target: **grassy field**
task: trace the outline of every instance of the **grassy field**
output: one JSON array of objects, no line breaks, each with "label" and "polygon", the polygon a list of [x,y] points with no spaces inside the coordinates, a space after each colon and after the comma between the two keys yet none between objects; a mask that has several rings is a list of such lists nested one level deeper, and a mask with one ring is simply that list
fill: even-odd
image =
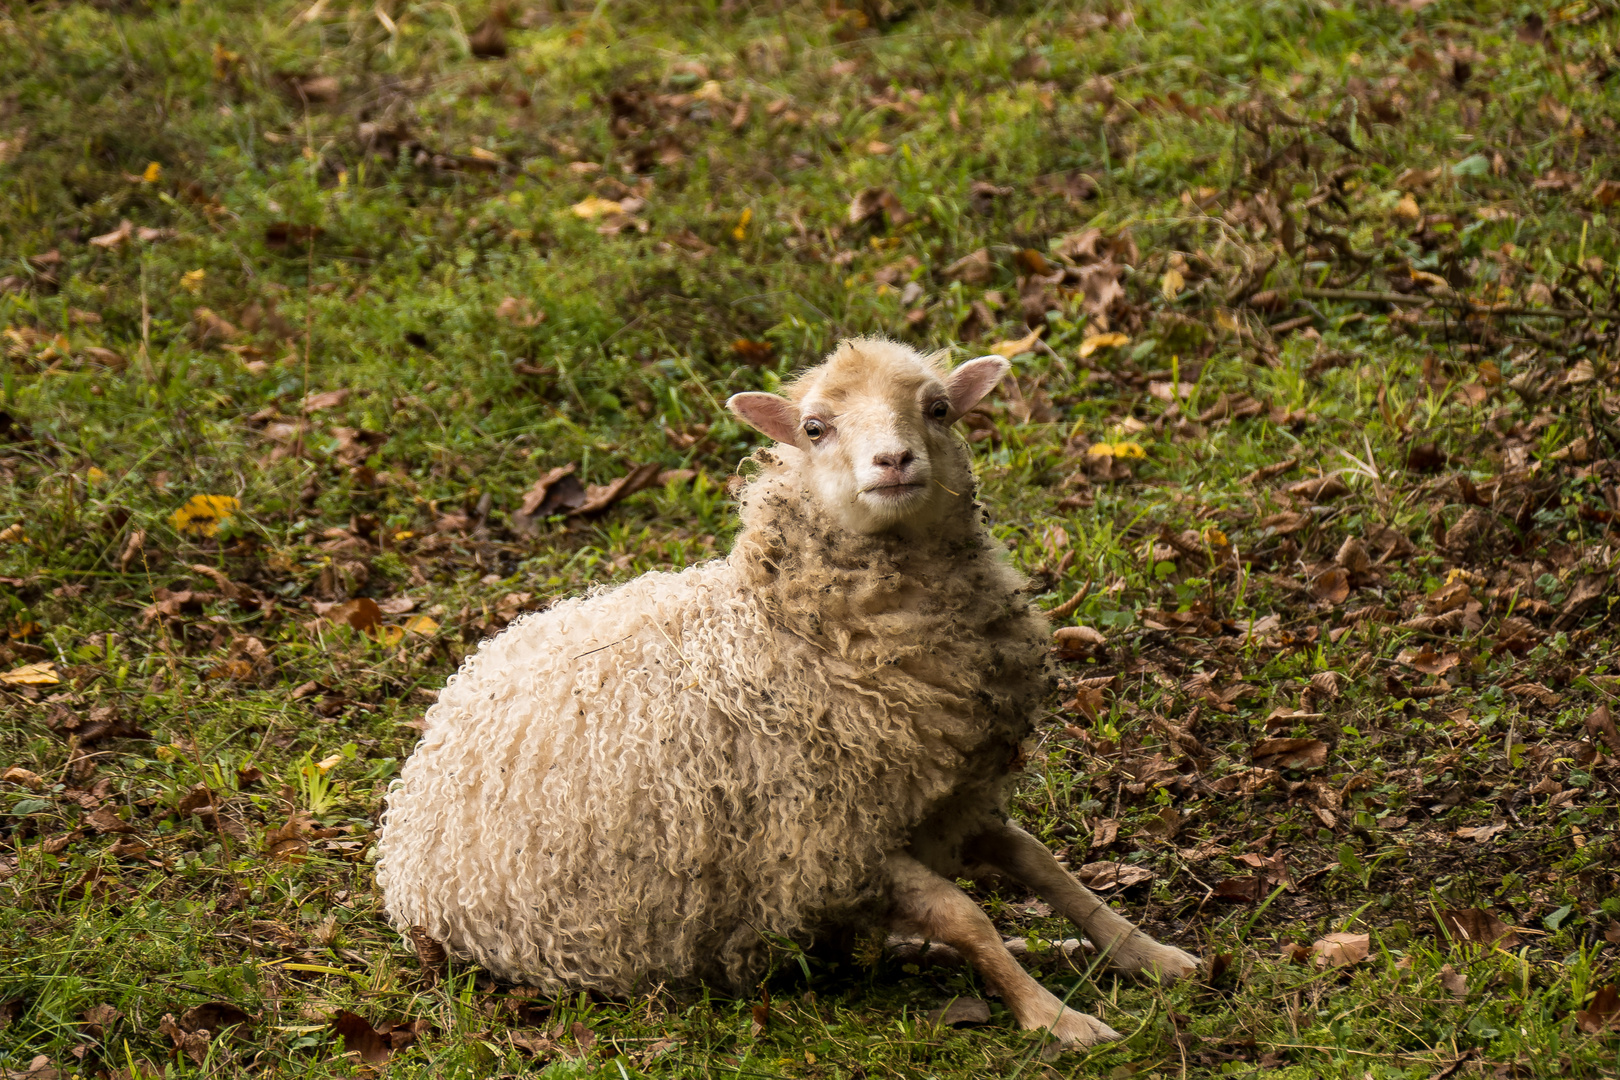
[{"label": "grassy field", "polygon": [[[1620,195],[1620,10],[1603,0],[1548,7],[1494,0],[857,4],[293,3],[11,2],[0,17],[0,1077],[637,1075],[727,1077],[1543,1077],[1620,1075],[1620,738],[1607,703],[1620,691],[1614,525],[1620,518],[1615,202]],[[477,641],[560,595],[725,553],[734,527],[729,483],[753,437],[718,402],[779,381],[857,332],[1013,358],[1015,377],[968,427],[998,533],[1059,615],[1063,684],[1030,747],[1018,816],[1152,932],[1209,959],[1204,979],[1168,988],[1115,980],[1057,944],[1077,933],[1022,893],[980,894],[1050,987],[1129,1036],[1107,1048],[1057,1053],[991,1003],[987,1023],[948,1025],[935,1010],[983,991],[968,971],[870,947],[849,958],[788,954],[758,996],[551,1000],[442,962],[385,927],[370,879],[376,816],[436,689]]]}]

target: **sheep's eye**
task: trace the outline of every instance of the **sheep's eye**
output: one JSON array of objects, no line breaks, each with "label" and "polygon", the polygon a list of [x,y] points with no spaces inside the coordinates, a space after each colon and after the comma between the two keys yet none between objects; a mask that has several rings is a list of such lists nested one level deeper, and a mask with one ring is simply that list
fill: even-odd
[{"label": "sheep's eye", "polygon": [[825,435],[826,429],[823,423],[815,419],[805,420],[803,428],[808,438],[812,441],[816,441],[820,439]]},{"label": "sheep's eye", "polygon": [[949,413],[949,403],[942,399],[933,403],[929,409],[929,415],[936,420],[945,420]]}]

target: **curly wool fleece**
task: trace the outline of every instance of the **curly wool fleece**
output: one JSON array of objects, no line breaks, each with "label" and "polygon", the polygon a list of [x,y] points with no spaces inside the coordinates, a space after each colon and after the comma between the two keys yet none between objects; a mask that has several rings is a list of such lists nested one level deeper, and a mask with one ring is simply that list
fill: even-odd
[{"label": "curly wool fleece", "polygon": [[[828,523],[779,449],[755,454],[761,469],[743,492],[743,530],[730,556],[676,573],[652,573],[522,619],[471,655],[427,714],[425,735],[388,798],[377,876],[394,926],[423,928],[450,951],[513,981],[621,993],[658,982],[718,981],[743,989],[764,970],[774,938],[800,939],[880,913],[879,869],[887,853],[906,849],[947,875],[959,871],[961,836],[1003,818],[1004,788],[1046,682],[1047,627],[967,490],[926,543],[855,534]],[[965,445],[953,442],[963,476],[970,475]]]}]

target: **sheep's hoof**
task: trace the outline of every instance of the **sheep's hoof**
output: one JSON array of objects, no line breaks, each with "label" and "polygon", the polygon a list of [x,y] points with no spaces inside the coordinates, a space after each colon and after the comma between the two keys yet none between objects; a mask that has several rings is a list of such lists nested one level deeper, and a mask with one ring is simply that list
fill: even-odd
[{"label": "sheep's hoof", "polygon": [[1110,966],[1123,973],[1153,977],[1168,982],[1191,976],[1198,970],[1200,962],[1198,958],[1178,948],[1157,942],[1145,934],[1137,932],[1132,938],[1113,952],[1109,959]]},{"label": "sheep's hoof", "polygon": [[1051,1034],[1063,1045],[1084,1047],[1121,1039],[1121,1034],[1094,1017],[1065,1007],[1054,1022],[1025,1025],[1037,1029],[1050,1029]]}]

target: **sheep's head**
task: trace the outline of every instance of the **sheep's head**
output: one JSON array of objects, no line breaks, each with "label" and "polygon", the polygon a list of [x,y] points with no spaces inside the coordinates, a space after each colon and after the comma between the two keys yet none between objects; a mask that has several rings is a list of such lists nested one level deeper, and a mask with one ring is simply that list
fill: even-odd
[{"label": "sheep's head", "polygon": [[960,505],[972,484],[969,460],[961,442],[950,427],[997,384],[1010,366],[999,356],[980,357],[945,372],[936,361],[898,343],[874,339],[857,339],[841,343],[827,360],[788,386],[786,396],[755,392],[733,395],[727,406],[741,419],[786,447],[792,447],[810,491],[846,528],[864,533],[926,527],[939,521],[953,505]]}]

